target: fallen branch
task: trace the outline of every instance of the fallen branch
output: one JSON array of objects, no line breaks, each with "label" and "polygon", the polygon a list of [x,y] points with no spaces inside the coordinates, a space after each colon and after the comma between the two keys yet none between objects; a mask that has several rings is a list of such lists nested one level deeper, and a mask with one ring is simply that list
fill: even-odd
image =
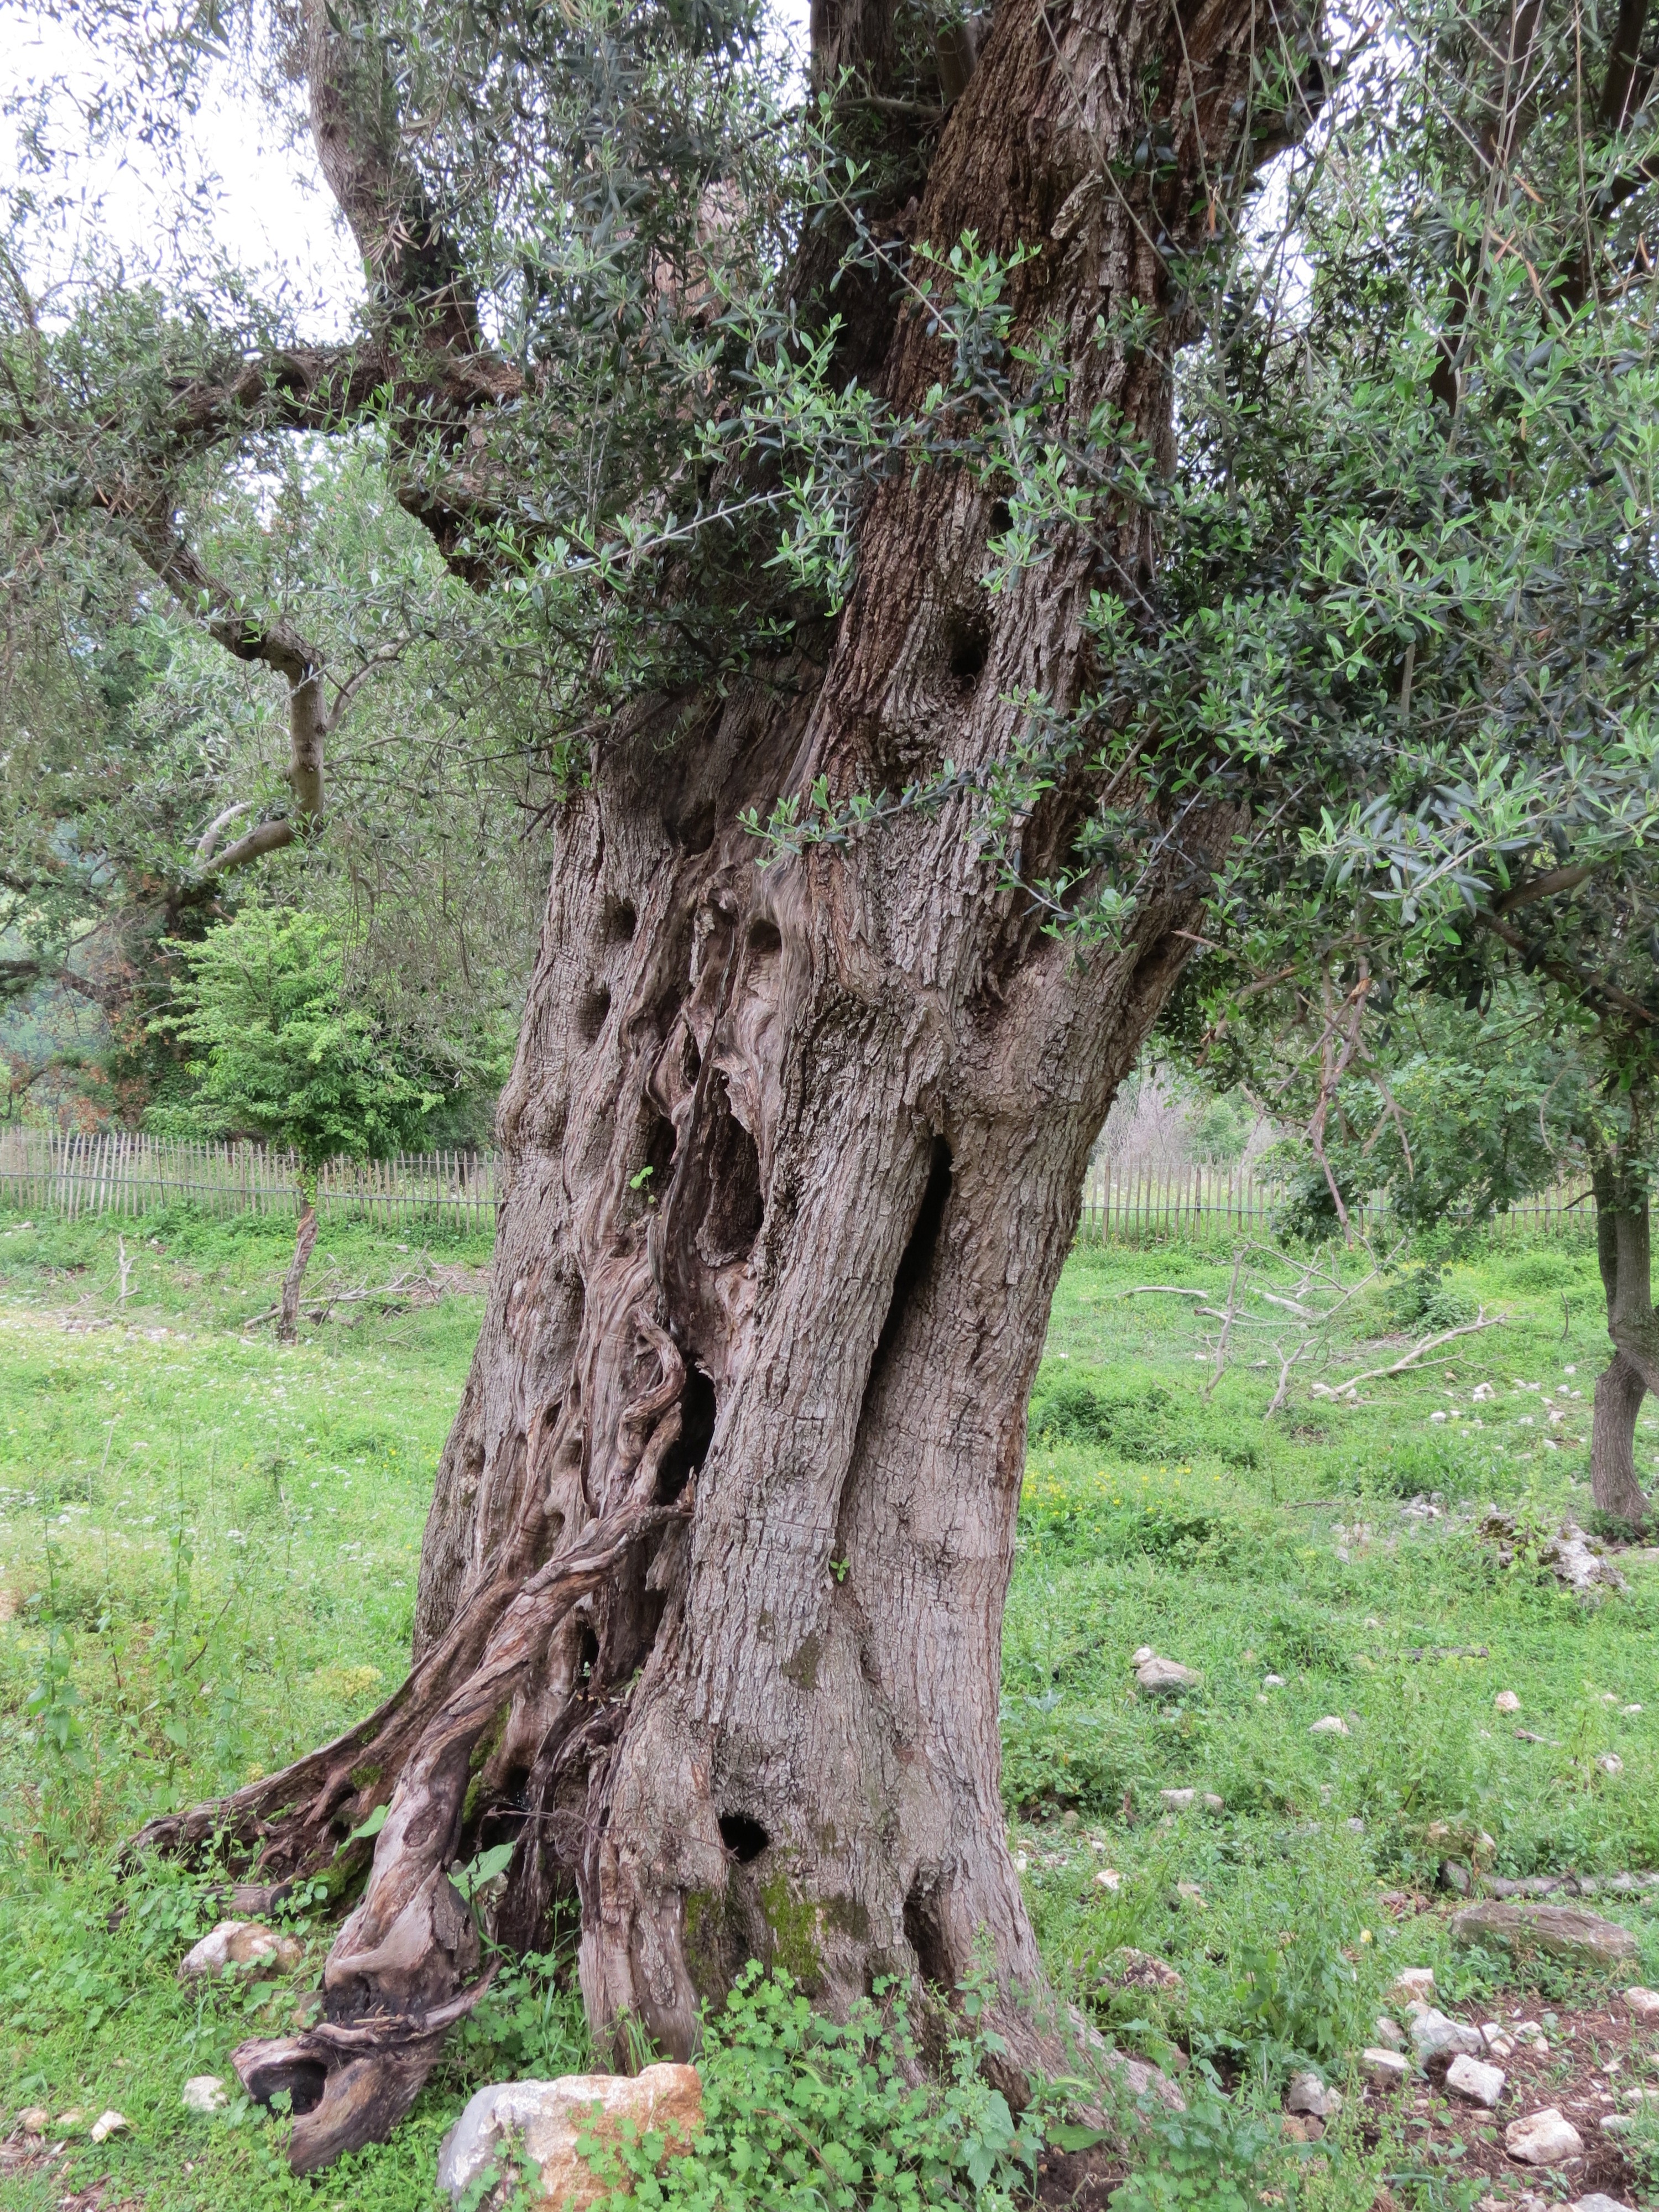
[{"label": "fallen branch", "polygon": [[1421,1358],[1449,1341],[1502,1324],[1508,1317],[1507,1312],[1487,1317],[1481,1310],[1474,1322],[1458,1326],[1424,1340],[1391,1364],[1357,1375],[1335,1386],[1316,1382],[1310,1385],[1311,1394],[1334,1398],[1351,1395],[1365,1382],[1389,1377],[1409,1369]]}]

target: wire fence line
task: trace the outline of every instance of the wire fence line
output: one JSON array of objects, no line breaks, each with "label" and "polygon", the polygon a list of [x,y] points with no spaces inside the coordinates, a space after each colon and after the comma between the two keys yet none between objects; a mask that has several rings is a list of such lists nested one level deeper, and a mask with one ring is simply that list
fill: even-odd
[{"label": "wire fence line", "polygon": [[[298,1204],[294,1157],[251,1143],[196,1143],[118,1130],[72,1134],[39,1127],[0,1125],[0,1197],[14,1206],[74,1218],[106,1212],[137,1218],[181,1203],[222,1218],[247,1212],[293,1216]],[[1285,1199],[1285,1187],[1250,1170],[1118,1163],[1091,1172],[1084,1191],[1078,1234],[1084,1241],[1138,1241],[1192,1231],[1268,1232]],[[501,1178],[495,1154],[468,1151],[443,1151],[362,1163],[331,1161],[319,1176],[318,1208],[325,1218],[410,1227],[425,1218],[483,1230],[493,1225]],[[1497,1216],[1492,1228],[1498,1236],[1570,1236],[1587,1232],[1594,1222],[1586,1182],[1564,1182]],[[1376,1200],[1356,1211],[1364,1226],[1383,1227],[1386,1204]]]},{"label": "wire fence line", "polygon": [[[295,1215],[299,1204],[295,1156],[249,1142],[192,1142],[113,1129],[84,1133],[14,1125],[0,1127],[0,1197],[15,1207],[74,1218],[106,1213],[137,1218],[181,1204],[222,1218],[241,1214]],[[386,1226],[414,1226],[424,1219],[480,1229],[494,1227],[498,1170],[494,1154],[465,1151],[441,1151],[359,1163],[340,1158],[329,1162],[318,1176],[317,1208],[325,1219],[361,1221]]]}]

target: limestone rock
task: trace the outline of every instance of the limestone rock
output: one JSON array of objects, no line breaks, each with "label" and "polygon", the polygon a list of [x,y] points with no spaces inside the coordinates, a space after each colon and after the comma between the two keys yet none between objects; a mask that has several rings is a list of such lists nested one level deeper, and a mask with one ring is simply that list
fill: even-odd
[{"label": "limestone rock", "polygon": [[1510,2123],[1505,2131],[1505,2148],[1510,2156],[1523,2164],[1544,2166],[1559,2165],[1582,2154],[1583,2145],[1578,2132],[1557,2108],[1547,2108]]},{"label": "limestone rock", "polygon": [[1136,1680],[1141,1690],[1152,1693],[1161,1693],[1200,1686],[1203,1679],[1201,1674],[1171,1660],[1153,1655],[1136,1667]]},{"label": "limestone rock", "polygon": [[1400,2051],[1381,2047],[1366,2047],[1361,2053],[1361,2067],[1371,2086],[1382,2091],[1401,2086],[1409,2080],[1412,2069],[1408,2061]]},{"label": "limestone rock", "polygon": [[1633,2016],[1638,2021],[1650,2024],[1659,2024],[1659,1991],[1638,1985],[1626,1989],[1624,1993],[1626,2004]]},{"label": "limestone rock", "polygon": [[1325,2130],[1324,2120],[1315,2115],[1286,2114],[1280,2122],[1281,2131],[1285,2139],[1306,2142],[1322,2139]]},{"label": "limestone rock", "polygon": [[1394,2019],[1387,2015],[1378,2015],[1374,2023],[1374,2032],[1377,2045],[1394,2051],[1403,2051],[1407,2046],[1407,2038],[1404,2032]]},{"label": "limestone rock", "polygon": [[1218,1815],[1225,1810],[1224,1801],[1218,1794],[1212,1792],[1205,1792],[1200,1802],[1206,1811]]},{"label": "limestone rock", "polygon": [[113,2109],[105,2111],[93,2124],[90,2130],[91,2140],[96,2144],[100,2144],[117,2133],[129,2131],[129,2123],[122,2114]]},{"label": "limestone rock", "polygon": [[1409,2031],[1418,2063],[1426,2066],[1435,2060],[1462,2055],[1480,2057],[1486,2047],[1479,2030],[1452,2020],[1431,2006],[1419,2005],[1411,2014]]},{"label": "limestone rock", "polygon": [[1193,1805],[1197,1793],[1193,1788],[1164,1789],[1160,1792],[1161,1801],[1165,1809],[1172,1812],[1188,1809]]},{"label": "limestone rock", "polygon": [[1461,2055],[1455,2057],[1445,2075],[1445,2087],[1448,2092],[1487,2110],[1494,2110],[1502,2098],[1506,2078],[1503,2070],[1471,2056]]},{"label": "limestone rock", "polygon": [[1339,1716],[1331,1715],[1323,1717],[1310,1725],[1310,1732],[1316,1735],[1346,1737],[1350,1733],[1346,1723]]},{"label": "limestone rock", "polygon": [[1436,1982],[1433,1971],[1426,1967],[1404,1969],[1397,1974],[1389,1992],[1407,2000],[1415,1999],[1425,2002],[1436,1993]]},{"label": "limestone rock", "polygon": [[1157,1656],[1154,1647],[1147,1645],[1142,1645],[1132,1655],[1130,1664],[1137,1668]]},{"label": "limestone rock", "polygon": [[227,2108],[229,2100],[221,2076],[203,2075],[188,2079],[183,2086],[182,2102],[186,2110],[198,2114],[209,2114]]},{"label": "limestone rock", "polygon": [[1314,2116],[1322,2119],[1332,2118],[1342,2109],[1343,2100],[1340,2092],[1325,2085],[1317,2075],[1309,2069],[1292,2075],[1285,2100],[1285,2109],[1291,2113]]},{"label": "limestone rock", "polygon": [[22,2110],[17,2116],[16,2126],[25,2133],[38,2136],[44,2135],[50,2123],[50,2115],[46,2107],[33,2106]]},{"label": "limestone rock", "polygon": [[538,2169],[541,2202],[572,2212],[586,2212],[607,2190],[576,2152],[577,2138],[588,2134],[619,2141],[622,2122],[631,2121],[641,2134],[659,2130],[668,2139],[667,2157],[684,2154],[702,2124],[702,2084],[695,2068],[662,2063],[647,2067],[636,2076],[594,2075],[491,2085],[476,2093],[441,2146],[436,2185],[457,2203],[495,2154],[509,2131],[518,2134],[525,2157]]},{"label": "limestone rock", "polygon": [[229,1921],[221,1923],[188,1952],[177,1971],[180,1981],[220,1977],[233,1969],[249,1979],[293,1972],[301,1963],[302,1946],[295,1939],[255,1922]]},{"label": "limestone rock", "polygon": [[1617,2200],[1600,2192],[1594,2192],[1573,2202],[1569,2207],[1569,2212],[1631,2212],[1631,2209]]},{"label": "limestone rock", "polygon": [[1495,1711],[1504,1713],[1514,1713],[1521,1711],[1521,1700],[1515,1692],[1507,1691],[1498,1692],[1494,1699]]},{"label": "limestone rock", "polygon": [[1545,1548],[1543,1557],[1559,1582],[1579,1595],[1594,1598],[1601,1596],[1606,1589],[1623,1591],[1629,1588],[1625,1579],[1590,1537],[1574,1523],[1565,1522]]},{"label": "limestone rock", "polygon": [[1499,1948],[1514,1953],[1533,1948],[1582,1966],[1610,1966],[1637,1954],[1637,1938],[1625,1927],[1582,1910],[1554,1905],[1492,1899],[1481,1901],[1457,1913],[1450,1923],[1450,1934],[1456,1943]]}]

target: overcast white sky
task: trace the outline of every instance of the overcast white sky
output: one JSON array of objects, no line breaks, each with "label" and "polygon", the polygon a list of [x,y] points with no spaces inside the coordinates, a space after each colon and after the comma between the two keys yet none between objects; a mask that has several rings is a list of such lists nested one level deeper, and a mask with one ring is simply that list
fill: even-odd
[{"label": "overcast white sky", "polygon": [[[283,117],[270,115],[231,71],[225,71],[204,101],[187,135],[191,187],[211,214],[211,232],[228,259],[248,271],[285,276],[307,325],[325,328],[358,295],[361,280],[355,252],[305,143],[293,149],[283,144]],[[149,262],[155,251],[179,186],[149,146],[135,142],[76,171],[82,207],[79,235],[64,240],[63,256],[95,234],[130,258]],[[77,100],[90,100],[106,74],[98,54],[74,26],[35,16],[25,0],[0,0],[0,102],[62,75]],[[804,57],[808,0],[772,0],[781,34]],[[24,167],[15,125],[0,116],[0,176],[18,177]],[[36,284],[46,284],[53,270],[34,270]]]}]

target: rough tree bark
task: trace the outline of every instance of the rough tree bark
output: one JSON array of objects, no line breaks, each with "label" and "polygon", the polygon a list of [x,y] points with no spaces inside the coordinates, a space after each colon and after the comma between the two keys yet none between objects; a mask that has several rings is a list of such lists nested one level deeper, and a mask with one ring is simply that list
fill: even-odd
[{"label": "rough tree bark", "polygon": [[[993,599],[978,583],[996,495],[942,465],[886,484],[861,526],[860,582],[828,651],[709,702],[690,741],[686,701],[644,702],[560,822],[547,925],[499,1129],[507,1173],[488,1317],[437,1483],[423,1553],[413,1674],[379,1714],[288,1772],[149,1834],[177,1845],[222,1829],[258,1848],[270,1879],[327,1864],[344,1881],[368,1854],[341,1838],[389,1799],[363,1893],[329,1957],[320,2027],[236,2054],[250,2089],[295,2094],[294,2166],[307,2171],[394,2124],[480,1983],[478,1930],[445,1869],[484,1844],[517,1846],[489,1934],[529,1944],[559,1895],[580,1899],[580,1981],[593,2029],[622,2057],[626,2021],[675,2055],[694,2047],[698,2009],[751,1956],[787,1967],[836,2011],[890,1972],[946,1989],[984,1958],[1014,2068],[1041,2049],[1042,1971],[1004,1836],[998,1727],[1000,1637],[1024,1455],[1025,1406],[1094,1135],[1188,952],[1208,864],[1239,821],[1219,812],[1170,825],[1125,949],[1087,951],[1045,933],[1024,896],[998,891],[963,799],[765,871],[739,817],[824,777],[840,795],[1006,756],[1032,691],[1067,709],[1091,678],[1084,617],[1103,584],[1139,599],[1157,551],[1149,520],[1126,514],[1112,562],[1079,538]],[[1066,9],[1005,0],[908,219],[915,237],[1042,249],[1018,275],[1020,320],[1063,333],[1079,422],[1103,399],[1166,462],[1172,440],[1170,350],[1186,336],[1169,261],[1198,246],[1264,143],[1247,122],[1253,46],[1279,34],[1255,0],[1076,0]],[[938,374],[922,319],[893,317],[880,382],[902,408]],[[1056,793],[1023,827],[1022,863],[1039,873],[1065,851],[1087,790]],[[1097,318],[1135,300],[1160,310],[1164,344],[1131,353],[1097,340]],[[1133,171],[1132,148],[1154,125],[1169,158]]]},{"label": "rough tree bark", "polygon": [[1659,1322],[1652,1297],[1649,1198],[1645,1185],[1632,1187],[1611,1162],[1601,1161],[1594,1170],[1598,1259],[1607,1304],[1608,1333],[1615,1347],[1613,1359],[1597,1381],[1595,1395],[1591,1445],[1592,1497],[1598,1511],[1635,1529],[1646,1526],[1650,1504],[1636,1474],[1634,1450],[1638,1410],[1648,1392],[1659,1392]]}]

